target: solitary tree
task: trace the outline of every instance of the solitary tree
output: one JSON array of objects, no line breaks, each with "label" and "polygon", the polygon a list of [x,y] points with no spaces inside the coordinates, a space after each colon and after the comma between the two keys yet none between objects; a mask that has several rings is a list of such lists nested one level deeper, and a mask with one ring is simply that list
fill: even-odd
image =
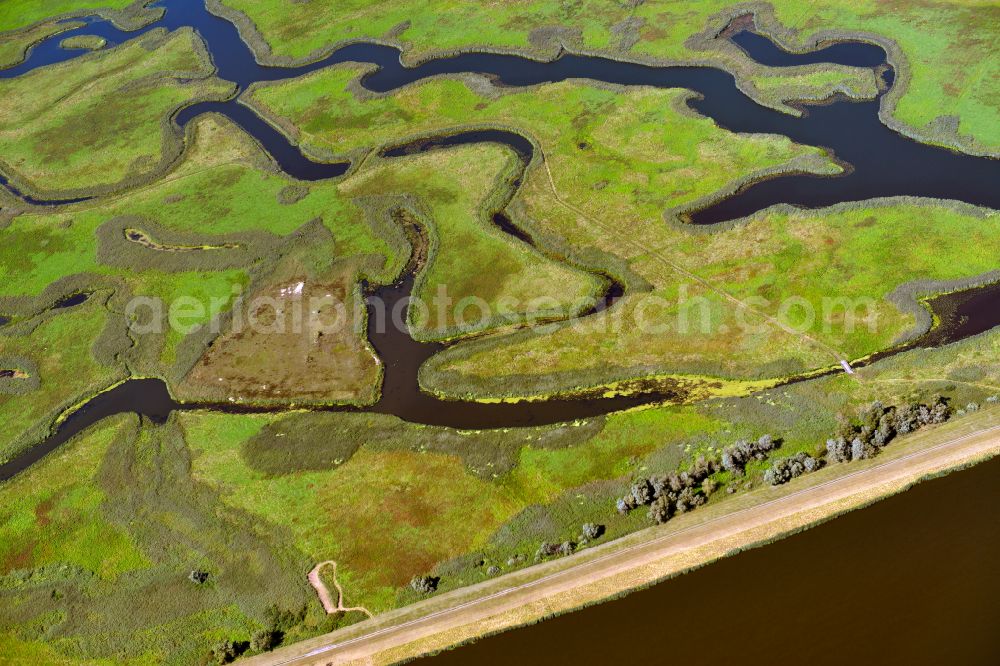
[{"label": "solitary tree", "polygon": [[600,538],[603,534],[605,530],[605,526],[601,524],[589,523],[589,522],[582,525],[582,535],[589,540],[594,540]]},{"label": "solitary tree", "polygon": [[266,652],[272,650],[280,644],[282,637],[279,631],[272,629],[265,629],[254,634],[251,640],[250,645],[251,650],[258,652]]},{"label": "solitary tree", "polygon": [[425,576],[416,576],[411,580],[410,587],[421,594],[430,594],[436,591],[440,579],[439,577]]},{"label": "solitary tree", "polygon": [[671,518],[673,507],[667,495],[661,495],[651,504],[648,515],[651,520],[657,524],[661,524],[666,522]]}]

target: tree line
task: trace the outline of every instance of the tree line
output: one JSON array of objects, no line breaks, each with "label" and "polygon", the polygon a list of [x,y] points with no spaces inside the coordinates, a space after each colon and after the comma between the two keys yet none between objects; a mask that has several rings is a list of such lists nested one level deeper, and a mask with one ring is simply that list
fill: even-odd
[{"label": "tree line", "polygon": [[936,394],[929,404],[916,402],[895,406],[886,406],[880,401],[874,402],[860,414],[860,422],[854,423],[842,421],[835,435],[826,442],[827,459],[831,462],[846,462],[874,457],[883,448],[897,436],[913,432],[928,425],[944,423],[952,416],[952,410],[948,403],[948,399]]},{"label": "tree line", "polygon": [[699,456],[689,470],[678,472],[674,471],[639,479],[632,484],[629,492],[615,501],[617,512],[625,516],[640,506],[649,506],[648,516],[654,523],[663,524],[675,515],[690,511],[706,503],[709,495],[718,487],[711,475],[723,470],[742,476],[748,463],[752,460],[762,460],[780,445],[780,441],[766,434],[754,441],[743,439],[723,449],[718,458],[708,458],[703,454]]},{"label": "tree line", "polygon": [[[928,404],[917,402],[887,407],[878,400],[862,410],[856,423],[842,418],[833,437],[827,440],[825,448],[813,454],[802,452],[773,460],[763,474],[763,482],[773,486],[784,484],[800,476],[817,470],[831,462],[844,462],[873,457],[896,436],[916,431],[926,426],[947,421],[954,414],[946,398],[937,394]],[[679,514],[685,513],[705,504],[719,486],[712,475],[724,471],[735,477],[746,476],[746,466],[754,461],[765,461],[782,445],[782,440],[766,433],[755,440],[741,439],[726,447],[715,458],[700,454],[688,470],[653,475],[634,480],[625,495],[615,499],[616,511],[625,516],[640,507],[648,507],[647,514],[652,523],[662,524]],[[594,523],[585,523],[578,541],[542,542],[535,554],[535,562],[550,557],[570,555],[579,547],[603,535],[606,526]],[[410,581],[413,589],[422,594],[430,594],[437,590],[438,577],[422,576]],[[970,403],[961,413],[978,409],[977,403]],[[501,568],[492,566],[488,575],[498,575]],[[515,564],[513,557],[508,565]]]}]

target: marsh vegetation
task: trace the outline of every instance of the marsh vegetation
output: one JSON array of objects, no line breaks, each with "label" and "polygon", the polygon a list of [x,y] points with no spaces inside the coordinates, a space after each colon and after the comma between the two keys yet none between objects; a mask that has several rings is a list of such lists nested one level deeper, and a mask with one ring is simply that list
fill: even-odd
[{"label": "marsh vegetation", "polygon": [[[353,623],[364,614],[324,612],[305,576],[317,562],[337,561],[337,580],[355,604],[375,613],[584,548],[762,486],[789,484],[822,465],[870,457],[899,436],[993,404],[1000,385],[1000,333],[947,318],[930,338],[926,297],[996,282],[997,212],[957,201],[895,196],[811,209],[774,206],[728,224],[694,228],[683,216],[754,184],[794,173],[833,176],[848,168],[825,149],[770,132],[738,133],[695,111],[701,102],[688,88],[605,83],[568,76],[567,64],[632,72],[633,63],[571,55],[551,64],[487,54],[431,61],[423,70],[399,68],[392,47],[361,44],[331,59],[365,53],[373,62],[284,70],[253,65],[245,46],[222,53],[235,29],[193,30],[171,4],[170,30],[153,23],[138,37],[0,81],[3,191],[0,195],[0,463],[30,450],[91,399],[137,376],[156,386],[156,414],[102,419],[0,486],[0,640],[11,659],[221,662]],[[378,39],[400,46],[408,63],[442,50],[478,47],[551,55],[557,42],[623,59],[701,60],[713,68],[662,68],[725,83],[725,94],[771,106],[776,129],[837,91],[916,136],[982,153],[996,150],[993,61],[967,66],[988,33],[970,7],[884,8],[825,0],[808,13],[785,1],[755,8],[757,29],[800,51],[821,37],[859,36],[882,43],[899,78],[887,93],[883,70],[845,65],[763,66],[721,34],[732,13],[720,2],[681,15],[657,2],[564,15],[545,2],[471,8],[439,2],[421,12],[395,2],[339,6],[212,0],[215,11],[246,13],[240,25],[263,60],[317,58],[343,40]],[[402,302],[402,336],[430,360],[405,370],[418,409],[493,410],[489,427],[447,428],[385,400],[386,357],[374,353],[370,297],[382,290]],[[54,15],[93,11],[88,2],[14,2],[0,8],[1,66],[19,61],[38,40],[61,40]],[[498,68],[522,82],[504,86],[474,70],[429,76],[458,62]],[[580,418],[530,420],[558,401],[593,408]],[[342,325],[328,331],[288,324],[338,315]],[[454,307],[420,308],[444,294]],[[605,414],[614,404],[647,408]],[[103,2],[112,16],[130,4]],[[931,66],[951,44],[947,66]],[[243,89],[261,71],[270,78]],[[839,362],[859,361],[848,375]]]}]

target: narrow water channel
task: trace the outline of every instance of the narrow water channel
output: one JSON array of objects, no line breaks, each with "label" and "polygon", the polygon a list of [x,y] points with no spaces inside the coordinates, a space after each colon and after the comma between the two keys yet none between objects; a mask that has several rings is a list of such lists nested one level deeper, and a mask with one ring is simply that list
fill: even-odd
[{"label": "narrow water channel", "polygon": [[[390,414],[410,422],[467,429],[481,429],[544,425],[597,416],[683,396],[661,392],[614,397],[548,399],[543,401],[502,404],[445,400],[421,391],[417,382],[417,374],[422,363],[443,348],[442,344],[416,342],[409,333],[391,325],[377,329],[374,305],[369,305],[369,339],[385,366],[383,388],[378,402],[370,408],[339,407],[316,407],[315,411],[367,411]],[[75,435],[101,419],[121,413],[136,413],[161,423],[173,410],[207,410],[231,413],[274,413],[285,411],[280,407],[259,407],[251,405],[177,403],[170,395],[165,383],[158,379],[132,379],[96,396],[62,422],[51,436],[0,466],[0,481],[8,479],[26,469]],[[941,321],[940,325],[911,344],[875,356],[870,362],[917,347],[934,347],[977,334],[1000,325],[1000,283],[942,295],[928,301]],[[392,312],[399,301],[409,297],[413,286],[414,274],[408,270],[406,277],[394,284],[377,288],[372,294],[372,300],[381,299],[381,312]],[[613,285],[598,309],[611,305],[620,295],[620,285]]]},{"label": "narrow water channel", "polygon": [[[785,175],[750,185],[732,197],[690,214],[692,223],[709,224],[738,218],[778,203],[815,207],[885,196],[907,195],[959,200],[1000,209],[1000,160],[980,158],[913,141],[886,127],[877,116],[882,97],[867,103],[840,99],[828,104],[811,106],[801,119],[758,105],[737,88],[732,74],[713,67],[658,66],[566,53],[549,63],[509,54],[469,53],[431,60],[411,68],[402,66],[398,48],[366,42],[347,45],[318,61],[294,68],[260,66],[232,23],[210,13],[201,0],[163,0],[154,5],[167,9],[163,18],[135,32],[125,32],[94,16],[84,27],[57,35],[38,44],[21,65],[0,71],[0,79],[24,75],[41,66],[81,57],[81,52],[57,48],[61,40],[76,34],[97,34],[114,45],[160,26],[169,30],[193,26],[205,41],[221,78],[235,82],[241,92],[252,83],[288,79],[343,62],[371,63],[378,69],[362,78],[362,85],[375,92],[388,92],[408,84],[440,74],[479,73],[491,76],[499,84],[519,87],[578,78],[623,85],[689,89],[702,96],[689,102],[692,109],[715,120],[721,126],[737,132],[782,134],[803,145],[823,146],[852,168],[840,178]],[[228,116],[257,139],[289,175],[308,181],[342,175],[349,165],[318,164],[307,159],[287,139],[235,100],[196,104],[181,111],[174,120],[182,127],[202,113],[217,112]],[[879,45],[844,41],[806,54],[785,53],[764,36],[742,31],[731,37],[754,59],[777,67],[826,62],[868,66],[885,64],[886,55]]]},{"label": "narrow water channel", "polygon": [[750,550],[627,596],[495,636],[414,663],[438,666],[475,664],[483,666],[574,664],[739,664],[743,666],[877,664],[881,666],[993,666],[1000,661],[1000,524],[995,513],[1000,501],[1000,457],[964,471],[921,483],[905,492],[767,546]]},{"label": "narrow water channel", "polygon": [[[522,86],[579,78],[630,86],[683,87],[701,94],[689,105],[732,131],[783,134],[800,143],[826,147],[852,167],[841,177],[783,176],[749,185],[735,195],[690,215],[692,223],[709,224],[740,217],[777,203],[816,206],[875,197],[908,194],[953,199],[1000,208],[1000,161],[973,157],[911,141],[885,126],[878,118],[879,100],[861,103],[842,100],[810,108],[801,119],[759,106],[737,89],[732,74],[712,67],[653,66],[568,53],[549,63],[514,55],[471,53],[432,60],[412,68],[402,66],[397,48],[370,43],[346,45],[320,61],[294,68],[266,67],[257,63],[233,24],[208,12],[201,0],[163,0],[164,18],[136,32],[123,32],[99,18],[88,18],[84,27],[58,35],[35,46],[23,64],[0,72],[0,79],[24,75],[41,66],[81,57],[81,53],[52,46],[73,34],[97,34],[113,46],[159,26],[171,30],[192,25],[204,39],[221,78],[236,82],[241,91],[254,82],[287,79],[345,61],[372,63],[378,68],[362,79],[362,86],[383,93],[437,74],[476,72],[488,75],[501,85]],[[493,428],[548,424],[593,416],[676,397],[665,393],[609,398],[549,400],[514,404],[489,404],[438,399],[420,391],[416,374],[422,362],[441,349],[440,345],[415,342],[407,331],[388,326],[382,334],[370,329],[369,336],[386,368],[383,396],[370,411],[389,413],[410,421],[463,428]],[[133,380],[95,398],[69,419],[47,441],[0,467],[0,480],[10,477],[94,421],[115,413],[134,412],[160,418],[175,408],[253,411],[277,411],[273,408],[175,404],[158,380]],[[216,112],[227,116],[255,137],[285,172],[302,180],[320,180],[344,175],[350,163],[319,163],[308,159],[287,138],[235,98],[229,101],[196,104],[179,112],[173,120],[181,128],[203,113]],[[782,66],[826,61],[883,65],[886,57],[880,46],[846,41],[808,54],[788,54],[764,37],[743,31],[732,37],[752,58]],[[514,148],[526,165],[538,158],[530,139],[510,131],[481,130],[437,137],[384,150],[389,157],[464,143],[496,141]],[[966,310],[948,321],[966,321],[955,331],[979,332],[1000,324],[999,308],[986,306],[1000,301],[1000,289],[987,290],[958,307]],[[410,271],[397,283],[376,289],[375,295],[391,305],[409,296],[415,275]],[[525,243],[532,241],[499,210],[493,217],[499,227]],[[612,281],[607,296],[596,309],[612,304],[622,293],[621,285]],[[933,343],[945,343],[958,338],[941,330]],[[26,199],[33,203],[66,204]]]}]

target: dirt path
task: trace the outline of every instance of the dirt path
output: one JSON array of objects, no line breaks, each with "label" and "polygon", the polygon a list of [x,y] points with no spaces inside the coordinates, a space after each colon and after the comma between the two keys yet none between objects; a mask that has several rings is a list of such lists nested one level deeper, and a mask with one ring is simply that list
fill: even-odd
[{"label": "dirt path", "polygon": [[975,382],[965,381],[942,377],[928,377],[926,378],[910,378],[902,379],[892,378],[868,379],[871,383],[904,384],[911,385],[918,382],[929,383],[945,383],[960,384],[1000,392],[1000,386]]},{"label": "dirt path", "polygon": [[[821,480],[793,492],[666,532],[649,531],[643,540],[628,546],[629,537],[523,572],[517,572],[473,587],[450,592],[408,608],[383,614],[371,621],[249,660],[250,664],[383,664],[439,649],[488,633],[519,625],[639,587],[714,560],[751,545],[765,543],[829,517],[902,490],[923,477],[969,464],[1000,452],[1000,427],[994,419],[992,427],[960,436],[950,430],[952,439],[914,450],[908,448],[887,460],[874,459],[869,466],[845,474],[841,465],[825,470],[833,477],[824,481],[823,471],[813,474]],[[802,486],[803,476],[791,484]],[[698,512],[686,514],[693,522]]]},{"label": "dirt path", "polygon": [[[344,593],[336,577],[336,562],[329,560],[317,564],[309,573],[307,577],[310,584],[315,590],[327,614],[342,612],[358,611],[365,614],[370,618],[374,617],[365,607],[344,607]],[[321,579],[321,570],[327,566],[333,567],[333,583],[337,593],[336,604],[332,598],[330,592]]]}]

